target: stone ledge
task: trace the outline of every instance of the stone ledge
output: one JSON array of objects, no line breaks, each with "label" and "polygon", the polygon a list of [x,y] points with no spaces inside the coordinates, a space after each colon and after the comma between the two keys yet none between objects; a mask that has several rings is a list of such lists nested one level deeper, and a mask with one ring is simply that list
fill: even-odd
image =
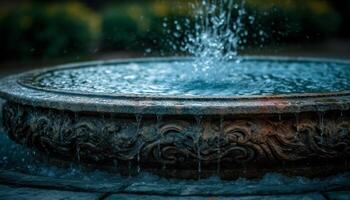
[{"label": "stone ledge", "polygon": [[349,200],[350,198],[350,191],[341,191],[337,192],[330,192],[326,194],[327,198],[330,200]]},{"label": "stone ledge", "polygon": [[[57,190],[51,190],[39,189],[24,187],[13,187],[4,185],[0,185],[0,199],[23,200],[50,199],[48,200],[59,200],[63,199],[68,200],[72,199],[77,200],[83,199],[86,200],[92,200],[103,199],[107,200],[134,199],[155,200],[169,199],[172,200],[178,199],[191,200],[232,200],[297,200],[326,200],[326,198],[319,193],[309,193],[294,195],[275,195],[253,196],[213,196],[209,197],[197,196],[189,196],[185,197],[173,196],[163,196],[138,194],[111,194],[113,195],[97,193],[77,192]],[[337,198],[331,198],[332,200],[339,199],[345,199],[350,196],[347,192],[348,197],[345,193],[343,194],[332,194],[331,196]]]},{"label": "stone ledge", "polygon": [[[310,193],[312,194],[292,195],[276,195],[269,196],[246,196],[218,197],[201,197],[197,196],[185,197],[181,197],[181,200],[302,200],[326,200],[321,194],[317,193]],[[161,200],[166,199],[173,200],[180,199],[179,197],[152,196],[145,196],[121,194],[116,194],[118,195],[112,195],[106,198],[106,200],[118,200],[122,199],[125,200],[137,199],[141,197],[144,200]]]},{"label": "stone ledge", "polygon": [[54,178],[28,175],[16,172],[8,171],[4,170],[0,170],[0,182],[1,184],[17,186],[22,187],[27,187],[47,189],[51,189],[71,191],[86,192],[112,192],[117,193],[123,190],[128,184],[128,182],[125,183],[111,182],[92,181],[90,182],[86,181],[72,180]]}]

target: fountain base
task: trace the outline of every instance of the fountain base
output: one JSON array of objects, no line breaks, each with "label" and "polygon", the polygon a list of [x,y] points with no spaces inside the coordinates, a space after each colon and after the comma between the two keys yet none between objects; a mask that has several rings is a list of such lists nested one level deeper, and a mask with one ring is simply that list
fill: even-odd
[{"label": "fountain base", "polygon": [[[50,158],[79,162],[95,168],[119,169],[125,174],[133,174],[143,170],[151,171],[171,177],[184,178],[197,178],[217,174],[226,179],[233,179],[239,177],[258,177],[268,172],[280,172],[293,175],[316,176],[349,170],[347,162],[350,157],[350,92],[324,93],[311,93],[284,95],[239,97],[169,96],[119,95],[57,90],[38,86],[32,83],[48,74],[62,70],[77,69],[102,64],[99,62],[70,65],[60,68],[32,72],[4,79],[0,87],[0,94],[6,101],[3,111],[4,126],[11,139],[19,143],[48,154]],[[129,61],[112,61],[103,63],[117,65]],[[135,60],[131,63],[140,63],[149,62]],[[316,63],[323,63],[327,61],[312,61]],[[274,62],[281,62],[277,59],[270,59]]]},{"label": "fountain base", "polygon": [[10,138],[21,144],[40,150],[52,157],[64,160],[85,163],[92,167],[111,169],[117,168],[125,174],[135,174],[142,169],[156,172],[167,176],[187,178],[203,177],[218,174],[223,178],[231,179],[241,177],[259,177],[268,172],[279,172],[294,175],[317,176],[350,169],[346,163],[349,158],[349,145],[350,119],[347,112],[340,113],[336,111],[323,113],[322,125],[317,113],[301,113],[297,116],[293,115],[209,116],[198,117],[182,115],[164,115],[160,118],[154,115],[144,115],[138,123],[133,115],[122,115],[118,116],[100,113],[88,113],[65,111],[28,106],[12,103],[7,103],[4,108],[4,124]]}]

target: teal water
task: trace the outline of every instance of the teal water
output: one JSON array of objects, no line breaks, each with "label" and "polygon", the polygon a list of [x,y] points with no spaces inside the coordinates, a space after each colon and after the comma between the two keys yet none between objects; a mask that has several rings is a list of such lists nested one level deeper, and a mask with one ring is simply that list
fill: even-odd
[{"label": "teal water", "polygon": [[60,70],[44,74],[36,78],[32,85],[43,88],[74,92],[84,92],[101,94],[126,95],[134,94],[141,95],[155,95],[166,96],[170,95],[193,96],[237,96],[260,95],[271,95],[299,93],[339,92],[350,90],[350,64],[345,62],[342,63],[321,61],[311,61],[263,60],[256,60],[244,59],[242,60],[226,61],[218,62],[205,70],[195,71],[196,66],[193,61],[186,61],[152,62],[99,65],[81,68]]}]

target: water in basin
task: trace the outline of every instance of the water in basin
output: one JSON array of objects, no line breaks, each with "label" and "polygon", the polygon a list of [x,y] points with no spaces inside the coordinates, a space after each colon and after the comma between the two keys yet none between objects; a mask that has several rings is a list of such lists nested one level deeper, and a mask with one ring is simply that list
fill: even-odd
[{"label": "water in basin", "polygon": [[312,93],[335,92],[345,91],[350,89],[350,63],[342,62],[312,61],[304,61],[276,59],[244,59],[218,62],[215,66],[212,66],[205,71],[200,71],[194,72],[194,60],[180,60],[178,61],[157,61],[99,65],[80,68],[75,68],[59,70],[46,73],[36,78],[33,84],[38,87],[75,92],[121,95],[161,95],[166,96],[170,95],[193,96],[236,96],[259,95],[269,95],[299,93]]}]

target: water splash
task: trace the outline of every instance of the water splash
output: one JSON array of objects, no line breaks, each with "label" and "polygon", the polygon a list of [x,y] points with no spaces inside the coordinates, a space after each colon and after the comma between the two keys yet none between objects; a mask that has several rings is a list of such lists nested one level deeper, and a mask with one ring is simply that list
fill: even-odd
[{"label": "water splash", "polygon": [[[238,53],[238,48],[248,41],[244,38],[248,36],[248,31],[245,29],[243,21],[247,17],[247,13],[245,9],[245,0],[203,0],[195,3],[189,3],[189,7],[193,14],[192,18],[187,18],[181,23],[177,19],[171,24],[175,27],[174,31],[170,31],[167,17],[164,21],[163,26],[168,32],[173,40],[179,40],[182,34],[180,33],[184,33],[184,41],[177,47],[173,41],[169,42],[175,51],[181,51],[192,56],[196,59],[193,63],[193,68],[194,74],[200,77],[212,77],[221,72],[217,72],[218,68],[213,69],[214,66],[222,62],[234,59]],[[249,21],[253,23],[254,17],[248,17]]]}]

